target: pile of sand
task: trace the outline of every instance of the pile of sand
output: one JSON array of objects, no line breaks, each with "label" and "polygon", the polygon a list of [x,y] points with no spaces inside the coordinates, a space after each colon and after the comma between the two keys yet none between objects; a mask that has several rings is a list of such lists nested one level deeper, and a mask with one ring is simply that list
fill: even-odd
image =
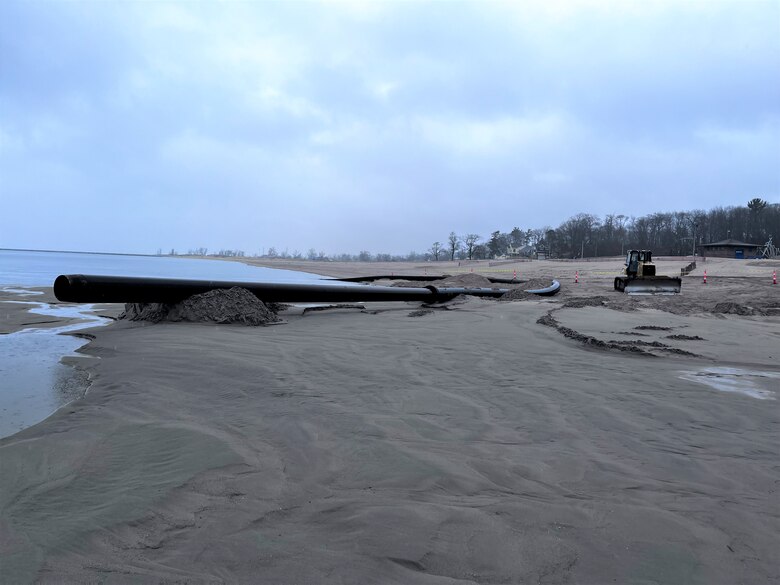
[{"label": "pile of sand", "polygon": [[435,286],[442,287],[484,288],[493,288],[498,287],[486,277],[475,273],[468,273],[455,276],[450,276],[433,283]]},{"label": "pile of sand", "polygon": [[527,300],[527,299],[536,297],[538,296],[527,292],[521,288],[517,288],[510,291],[499,297],[498,301],[514,301]]},{"label": "pile of sand", "polygon": [[386,286],[403,287],[411,287],[420,288],[432,285],[439,288],[453,287],[458,288],[497,288],[503,286],[491,282],[487,277],[473,273],[467,273],[454,276],[446,276],[442,278],[431,277],[431,280],[421,281],[410,281],[401,279],[393,281],[377,281],[373,284],[382,284]]},{"label": "pile of sand", "polygon": [[217,289],[195,295],[176,304],[150,303],[128,303],[119,318],[134,321],[147,321],[155,323],[164,321],[171,322],[185,321],[190,322],[209,322],[223,324],[263,325],[280,321],[276,313],[247,289],[236,287],[229,289]]}]

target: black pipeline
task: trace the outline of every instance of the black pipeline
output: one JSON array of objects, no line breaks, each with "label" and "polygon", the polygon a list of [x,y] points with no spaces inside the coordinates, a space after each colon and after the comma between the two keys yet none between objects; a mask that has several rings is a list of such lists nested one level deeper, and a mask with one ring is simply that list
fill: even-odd
[{"label": "black pipeline", "polygon": [[363,285],[263,283],[189,280],[91,275],[59,275],[54,282],[54,293],[57,299],[64,302],[87,303],[176,303],[197,294],[216,289],[245,288],[261,300],[267,302],[326,302],[417,301],[431,303],[449,300],[461,294],[486,297],[501,297],[509,289],[471,288],[442,288],[431,286],[417,288],[407,287],[384,287]]}]

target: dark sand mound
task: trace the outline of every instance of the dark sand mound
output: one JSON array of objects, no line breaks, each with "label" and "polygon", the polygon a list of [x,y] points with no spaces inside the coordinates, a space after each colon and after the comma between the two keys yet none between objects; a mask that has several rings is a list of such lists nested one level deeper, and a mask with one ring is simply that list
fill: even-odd
[{"label": "dark sand mound", "polygon": [[510,291],[502,295],[498,300],[501,301],[512,301],[527,300],[527,299],[536,297],[538,296],[527,292],[522,288],[518,288]]},{"label": "dark sand mound", "polygon": [[614,299],[603,296],[594,296],[590,297],[578,297],[568,300],[564,303],[564,307],[569,308],[579,308],[597,306],[595,307],[604,306],[608,306],[612,303]]},{"label": "dark sand mound", "polygon": [[737,303],[728,301],[718,303],[712,308],[711,312],[717,314],[732,314],[744,316],[763,315],[763,311],[759,309]]},{"label": "dark sand mound", "polygon": [[434,314],[434,311],[430,309],[420,309],[411,312],[407,315],[410,317],[419,317],[427,315],[431,315]]},{"label": "dark sand mound", "polygon": [[166,321],[171,322],[185,321],[190,322],[209,322],[223,324],[240,324],[254,326],[278,322],[276,313],[245,288],[234,287],[230,289],[218,289],[195,295],[183,301],[173,304],[151,303],[128,303],[119,318],[134,321],[147,321],[155,323]]}]

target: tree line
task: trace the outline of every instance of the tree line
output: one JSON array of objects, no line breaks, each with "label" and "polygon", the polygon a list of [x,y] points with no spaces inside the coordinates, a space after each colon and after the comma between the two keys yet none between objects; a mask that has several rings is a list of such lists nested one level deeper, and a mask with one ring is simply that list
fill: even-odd
[{"label": "tree line", "polygon": [[620,214],[610,214],[603,218],[591,214],[581,213],[569,218],[556,228],[548,227],[523,230],[516,226],[510,232],[494,231],[486,239],[474,233],[459,236],[452,232],[444,242],[435,241],[427,253],[431,260],[488,259],[514,254],[531,256],[536,250],[543,250],[546,256],[552,258],[573,258],[623,255],[628,249],[651,249],[658,255],[689,255],[702,244],[731,239],[762,245],[773,236],[780,237],[780,204],[771,204],[760,198],[753,198],[744,206],[717,207],[708,211],[702,210],[654,213],[638,217],[631,217]]},{"label": "tree line", "polygon": [[[753,198],[744,206],[717,207],[707,211],[702,210],[654,213],[638,217],[631,217],[621,214],[610,214],[602,218],[592,214],[580,213],[567,219],[556,228],[549,226],[525,229],[514,227],[507,233],[497,229],[486,237],[476,233],[456,234],[453,230],[444,240],[437,240],[424,252],[411,251],[406,254],[374,253],[364,250],[356,254],[345,253],[332,255],[310,248],[307,252],[282,250],[272,247],[253,256],[274,259],[321,261],[362,262],[426,261],[494,259],[511,255],[531,256],[537,251],[543,251],[548,258],[573,258],[623,255],[628,249],[651,249],[658,255],[689,255],[702,244],[731,238],[752,244],[764,244],[772,235],[780,241],[780,204],[768,202],[760,198]],[[220,250],[212,256],[246,256],[242,250]],[[206,256],[209,252],[205,247],[188,250],[190,255]]]}]

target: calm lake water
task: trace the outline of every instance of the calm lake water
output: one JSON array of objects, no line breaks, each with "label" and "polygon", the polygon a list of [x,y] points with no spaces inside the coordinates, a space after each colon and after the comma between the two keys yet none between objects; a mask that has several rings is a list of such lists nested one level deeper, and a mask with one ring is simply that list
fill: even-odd
[{"label": "calm lake water", "polygon": [[162,277],[188,279],[281,282],[313,282],[323,277],[316,275],[293,271],[249,266],[238,262],[159,256],[134,256],[124,255],[0,250],[0,286],[20,285],[25,286],[52,286],[55,278],[61,274],[81,274]]},{"label": "calm lake water", "polygon": [[[85,321],[52,329],[31,328],[0,336],[0,437],[8,436],[41,421],[63,405],[83,395],[88,385],[87,375],[59,362],[63,356],[77,356],[76,350],[87,342],[83,339],[63,334],[110,322],[90,314],[91,305],[61,307],[38,301],[36,292],[25,288],[51,286],[59,274],[91,274],[160,277],[214,280],[282,282],[318,282],[321,276],[298,272],[247,266],[238,262],[168,257],[0,250],[0,289],[14,293],[16,300],[10,302],[28,305],[30,312],[58,317],[76,317]],[[8,302],[0,302],[0,319],[4,307]]]}]

